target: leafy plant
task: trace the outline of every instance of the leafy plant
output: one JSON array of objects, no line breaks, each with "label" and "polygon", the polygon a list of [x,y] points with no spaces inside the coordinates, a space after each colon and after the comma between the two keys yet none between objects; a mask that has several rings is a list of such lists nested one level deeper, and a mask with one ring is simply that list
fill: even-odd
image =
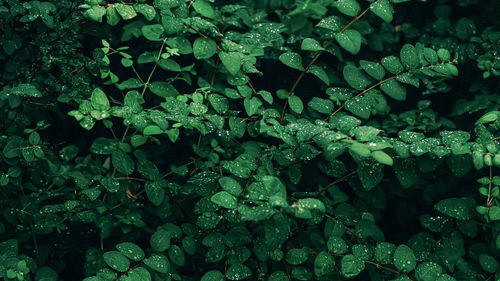
[{"label": "leafy plant", "polygon": [[0,105],[5,117],[0,124],[0,277],[6,280],[74,280],[97,281],[120,280],[395,280],[400,281],[499,280],[500,218],[500,128],[498,44],[500,31],[495,1],[324,0],[308,1],[277,0],[237,1],[193,0],[136,0],[129,2],[86,0],[81,2],[0,0],[0,59],[2,67]]}]

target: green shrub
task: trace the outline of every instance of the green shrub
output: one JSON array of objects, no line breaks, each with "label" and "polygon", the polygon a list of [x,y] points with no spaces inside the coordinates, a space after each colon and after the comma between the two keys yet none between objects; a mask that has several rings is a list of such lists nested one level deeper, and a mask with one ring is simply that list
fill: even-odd
[{"label": "green shrub", "polygon": [[64,280],[106,281],[195,280],[395,280],[399,281],[500,280],[500,177],[498,173],[500,165],[500,30],[497,0],[420,1],[400,0],[216,0],[40,1],[0,0],[0,108],[3,114],[0,135],[0,279],[49,281]]}]

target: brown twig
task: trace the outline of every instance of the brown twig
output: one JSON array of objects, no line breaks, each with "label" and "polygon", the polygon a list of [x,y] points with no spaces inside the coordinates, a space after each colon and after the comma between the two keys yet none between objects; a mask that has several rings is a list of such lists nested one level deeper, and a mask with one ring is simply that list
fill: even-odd
[{"label": "brown twig", "polygon": [[356,174],[357,172],[357,170],[355,170],[334,181],[330,183],[324,187],[319,191],[316,193],[315,197],[319,197],[322,193],[326,192],[328,189],[337,184],[343,181]]},{"label": "brown twig", "polygon": [[257,93],[255,89],[250,81],[247,82],[248,85],[251,89],[253,94],[255,95]]},{"label": "brown twig", "polygon": [[147,182],[147,180],[139,178],[129,177],[118,177],[114,179],[119,180],[129,180],[143,182]]}]

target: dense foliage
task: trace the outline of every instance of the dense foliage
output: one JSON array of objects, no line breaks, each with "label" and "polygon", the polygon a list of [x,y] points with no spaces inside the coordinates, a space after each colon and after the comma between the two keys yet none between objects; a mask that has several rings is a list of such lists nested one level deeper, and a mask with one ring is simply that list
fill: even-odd
[{"label": "dense foliage", "polygon": [[82,1],[54,0],[0,0],[0,280],[67,280],[106,281],[208,280],[392,280],[403,281],[500,280],[500,29],[498,0],[181,0]]}]

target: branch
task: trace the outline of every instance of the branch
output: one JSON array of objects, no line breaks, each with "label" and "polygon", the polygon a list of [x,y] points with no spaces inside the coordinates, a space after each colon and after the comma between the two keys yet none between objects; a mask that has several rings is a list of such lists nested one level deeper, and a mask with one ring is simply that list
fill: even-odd
[{"label": "branch", "polygon": [[[296,89],[298,85],[305,75],[309,69],[319,58],[324,52],[324,50],[320,50],[309,63],[306,67],[300,74],[294,83],[292,87],[289,92],[289,97],[293,94]],[[339,31],[339,33],[342,33],[346,31],[351,25],[357,21],[363,16],[370,10],[370,7],[366,9],[360,14],[356,17]],[[285,100],[285,104],[281,113],[280,120],[281,124],[284,118],[284,115],[288,106],[288,100],[289,99]],[[324,49],[328,48],[334,41],[334,38],[331,38],[323,47]],[[377,1],[371,4],[372,5],[381,0],[377,0]]]},{"label": "branch", "polygon": [[[387,78],[378,82],[357,94],[354,98],[358,97],[373,89],[378,86],[379,86],[384,83],[397,78],[402,75],[411,73],[415,71],[427,69],[435,67],[437,65],[427,65],[429,66],[424,66],[414,70],[409,70],[403,73],[398,74],[394,76]],[[323,121],[327,122],[331,116],[335,115],[337,113],[345,107],[346,103],[343,104],[343,105],[338,108],[323,120]],[[451,61],[438,64],[438,65],[442,65],[452,63],[452,64],[456,62],[457,61],[453,60]]]},{"label": "branch", "polygon": [[356,174],[357,172],[357,170],[355,170],[344,176],[332,182],[324,187],[319,191],[316,193],[315,197],[319,197],[322,193],[326,192],[328,189],[337,184],[343,181]]}]

